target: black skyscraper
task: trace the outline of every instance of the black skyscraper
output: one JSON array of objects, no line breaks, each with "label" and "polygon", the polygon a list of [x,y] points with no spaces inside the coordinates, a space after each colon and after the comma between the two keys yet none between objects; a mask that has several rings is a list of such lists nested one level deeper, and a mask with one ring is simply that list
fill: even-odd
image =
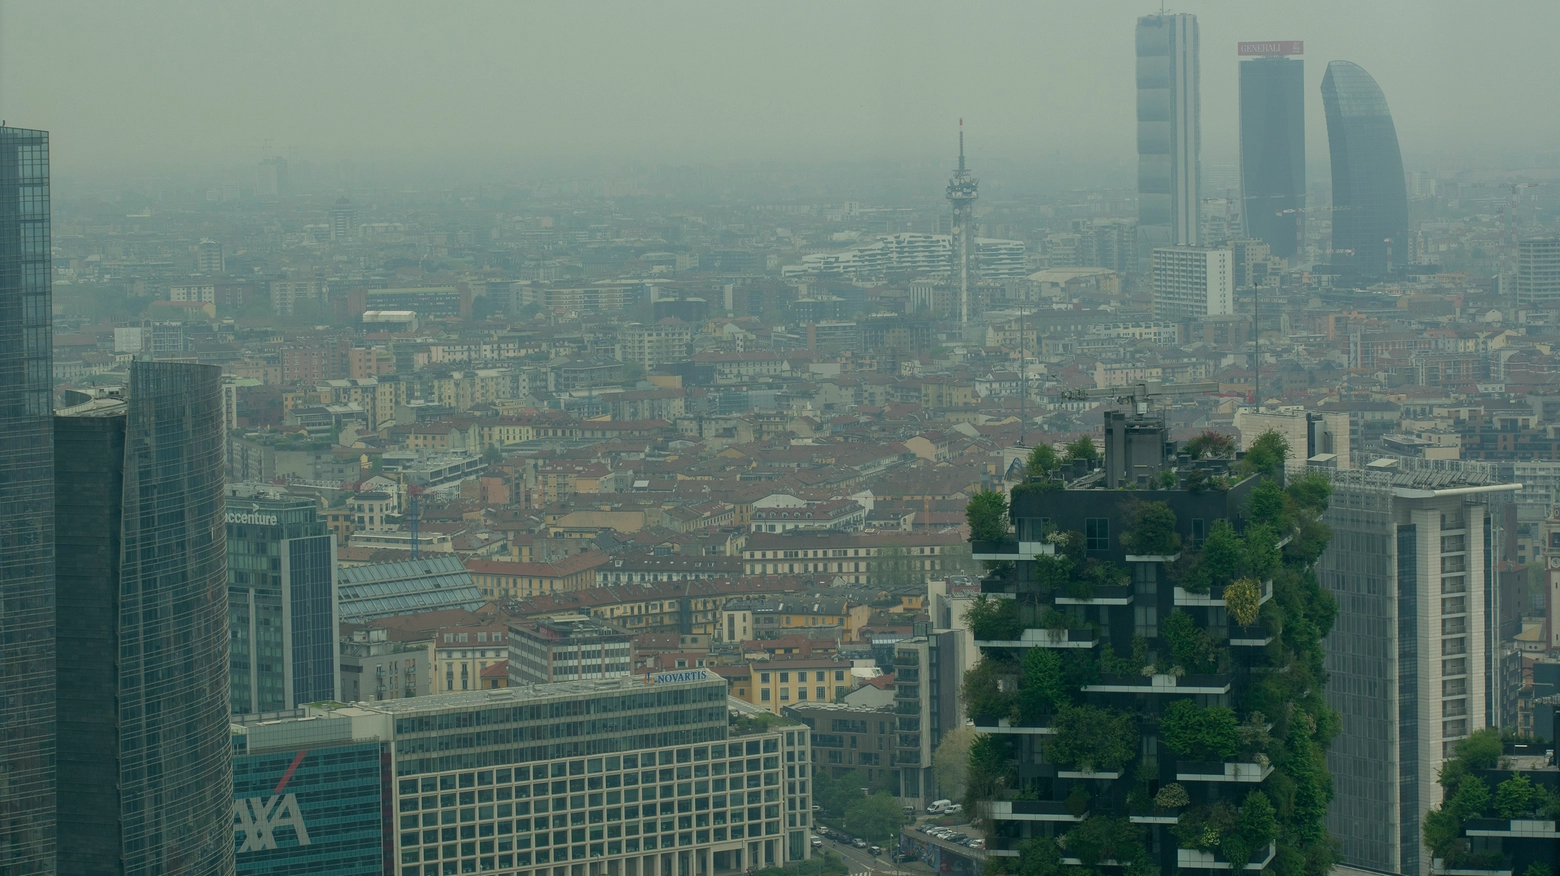
[{"label": "black skyscraper", "polygon": [[[1305,162],[1303,60],[1274,55],[1244,59],[1239,63],[1241,179],[1246,234],[1270,244],[1272,254],[1293,261],[1298,253],[1305,196]],[[1269,45],[1282,50],[1287,43],[1241,45]]]},{"label": "black skyscraper", "polygon": [[1328,131],[1332,182],[1332,263],[1362,276],[1378,276],[1406,260],[1408,232],[1406,183],[1398,140],[1385,97],[1374,79],[1359,66],[1343,61],[1330,61],[1321,86]]},{"label": "black skyscraper", "polygon": [[52,874],[55,851],[54,552],[51,337],[49,145],[47,132],[0,126],[0,874]]},{"label": "black skyscraper", "polygon": [[73,393],[55,419],[55,495],[59,518],[57,572],[59,610],[59,699],[59,830],[71,839],[58,845],[59,874],[233,874],[234,867],[231,742],[229,735],[229,665],[223,475],[223,429],[219,368],[204,365],[135,361],[124,390]]}]

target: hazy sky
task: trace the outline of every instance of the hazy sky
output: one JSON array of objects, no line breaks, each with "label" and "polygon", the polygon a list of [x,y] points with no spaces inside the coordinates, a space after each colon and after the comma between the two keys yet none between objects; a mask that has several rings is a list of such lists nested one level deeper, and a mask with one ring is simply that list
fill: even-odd
[{"label": "hazy sky", "polygon": [[[1007,158],[1130,161],[1134,144],[1133,22],[1158,4],[1086,1],[989,3],[839,2],[420,2],[157,0],[127,3],[66,0],[0,1],[0,114],[11,124],[50,129],[57,172],[90,174],[196,165],[254,163],[267,139],[275,152],[315,160],[504,162],[520,171],[534,159],[582,158],[694,164],[729,159],[921,159],[953,151],[957,119],[964,116],[973,154]],[[1237,39],[1304,39],[1311,161],[1326,160],[1319,83],[1327,60],[1348,58],[1373,74],[1388,96],[1409,166],[1444,155],[1555,151],[1560,139],[1560,4],[1552,0],[1502,0],[1498,3],[1319,0],[1279,2],[1178,3],[1200,17],[1204,161],[1233,161],[1235,153]]]}]

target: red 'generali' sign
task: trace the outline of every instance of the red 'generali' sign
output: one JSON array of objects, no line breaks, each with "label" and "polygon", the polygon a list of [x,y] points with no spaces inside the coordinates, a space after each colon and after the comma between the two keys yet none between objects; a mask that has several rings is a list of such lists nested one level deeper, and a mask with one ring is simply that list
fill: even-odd
[{"label": "red 'generali' sign", "polygon": [[1303,54],[1303,41],[1288,41],[1238,42],[1238,55],[1243,56],[1290,55],[1298,55]]}]

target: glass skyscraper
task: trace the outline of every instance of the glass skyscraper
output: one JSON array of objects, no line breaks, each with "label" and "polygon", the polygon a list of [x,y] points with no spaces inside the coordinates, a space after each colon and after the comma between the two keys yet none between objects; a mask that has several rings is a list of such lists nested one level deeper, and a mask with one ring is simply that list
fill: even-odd
[{"label": "glass skyscraper", "polygon": [[1344,61],[1329,62],[1321,87],[1328,132],[1332,182],[1332,263],[1358,275],[1377,276],[1406,261],[1409,233],[1406,184],[1398,139],[1385,97],[1374,79],[1358,65]]},{"label": "glass skyscraper", "polygon": [[58,695],[59,827],[58,873],[233,874],[232,758],[229,734],[228,645],[221,388],[218,367],[136,360],[124,388],[67,394],[71,404],[55,415],[55,499],[59,519],[57,565],[59,677],[69,679]]},{"label": "glass skyscraper", "polygon": [[1139,209],[1138,241],[1139,271],[1147,271],[1149,255],[1155,247],[1199,245],[1200,239],[1200,123],[1198,23],[1194,14],[1153,14],[1138,19],[1136,32],[1137,132]]},{"label": "glass skyscraper", "polygon": [[53,385],[49,300],[49,132],[0,127],[0,667],[5,667],[0,686],[0,874],[52,873],[54,865],[54,450],[51,393]]},{"label": "glass skyscraper", "polygon": [[[1243,59],[1239,65],[1240,134],[1242,207],[1247,236],[1268,243],[1272,254],[1293,261],[1299,250],[1305,194],[1305,160],[1303,60],[1274,54]],[[1285,49],[1288,44],[1274,44]]]},{"label": "glass skyscraper", "polygon": [[238,715],[289,710],[310,703],[338,699],[337,602],[335,598],[335,539],[312,499],[230,496],[226,513],[228,565],[228,603],[232,712]]}]

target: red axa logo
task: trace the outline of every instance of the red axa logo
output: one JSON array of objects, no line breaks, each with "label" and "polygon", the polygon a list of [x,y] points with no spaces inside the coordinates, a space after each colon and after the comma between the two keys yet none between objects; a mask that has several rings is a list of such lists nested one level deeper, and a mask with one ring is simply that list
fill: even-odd
[{"label": "red axa logo", "polygon": [[241,843],[236,852],[240,854],[278,848],[278,831],[289,827],[294,834],[297,846],[307,846],[311,843],[296,795],[282,792],[308,752],[300,750],[271,795],[234,799],[234,828],[235,840]]}]

